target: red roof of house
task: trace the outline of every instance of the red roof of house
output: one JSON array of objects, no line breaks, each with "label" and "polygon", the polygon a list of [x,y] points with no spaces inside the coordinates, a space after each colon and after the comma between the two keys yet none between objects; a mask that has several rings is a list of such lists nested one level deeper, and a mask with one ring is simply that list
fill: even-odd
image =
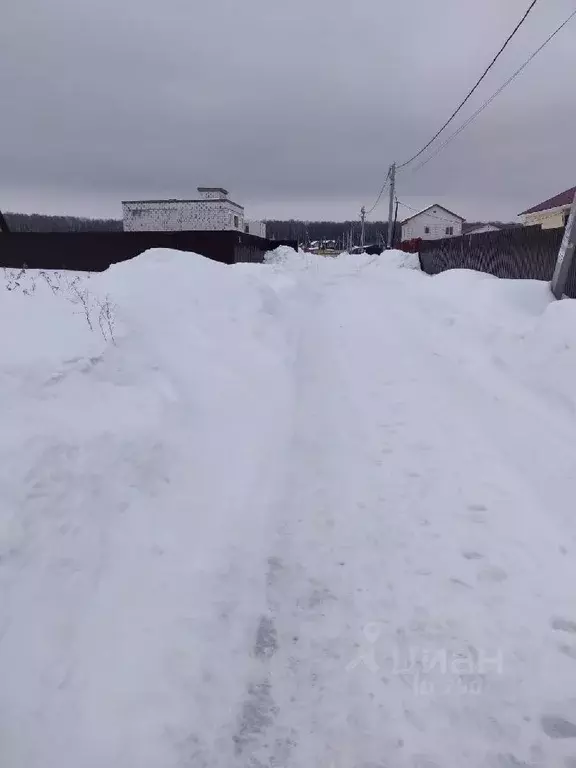
[{"label": "red roof of house", "polygon": [[572,204],[576,191],[576,187],[573,187],[551,198],[546,200],[531,208],[520,213],[519,215],[534,213],[546,210],[553,208],[560,207]]}]

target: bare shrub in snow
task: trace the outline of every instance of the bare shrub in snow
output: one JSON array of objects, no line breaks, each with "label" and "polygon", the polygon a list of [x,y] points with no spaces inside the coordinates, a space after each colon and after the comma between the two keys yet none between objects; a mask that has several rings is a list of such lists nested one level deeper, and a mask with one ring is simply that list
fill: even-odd
[{"label": "bare shrub in snow", "polygon": [[6,290],[11,291],[21,289],[23,293],[28,294],[34,290],[35,290],[35,282],[34,285],[34,289],[30,291],[26,285],[25,281],[26,275],[25,266],[19,270],[7,268],[3,268],[4,276],[6,283]]},{"label": "bare shrub in snow", "polygon": [[60,289],[61,277],[61,272],[54,272],[52,276],[48,273],[44,271],[40,271],[39,275],[46,283],[51,289],[53,294],[57,294]]},{"label": "bare shrub in snow", "polygon": [[60,295],[79,309],[77,313],[82,315],[91,331],[98,327],[104,339],[115,343],[114,331],[115,323],[115,308],[108,295],[103,300],[94,295],[85,285],[85,281],[90,279],[90,275],[69,277],[57,271],[52,273],[42,270],[38,272],[27,271],[25,264],[21,269],[4,268],[5,289],[9,291],[20,291],[25,295],[29,296],[35,293],[38,281],[43,280],[54,295]]},{"label": "bare shrub in snow", "polygon": [[93,332],[94,328],[92,321],[93,302],[90,292],[82,286],[80,277],[76,276],[71,280],[66,279],[66,283],[68,291],[66,297],[68,301],[77,306],[81,307],[81,312],[84,316],[89,327]]},{"label": "bare shrub in snow", "polygon": [[98,316],[99,326],[104,339],[108,340],[108,339],[115,343],[114,331],[115,321],[114,306],[110,301],[108,296],[106,296],[105,300],[99,303],[100,310]]}]

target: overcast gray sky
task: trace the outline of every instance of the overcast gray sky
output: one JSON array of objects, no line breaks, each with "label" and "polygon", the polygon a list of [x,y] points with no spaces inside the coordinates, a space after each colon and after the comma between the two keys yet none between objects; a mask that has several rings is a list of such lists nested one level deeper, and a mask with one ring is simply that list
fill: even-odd
[{"label": "overcast gray sky", "polygon": [[[224,185],[252,218],[356,218],[361,204],[372,205],[391,161],[403,162],[431,137],[466,93],[528,5],[528,0],[242,0],[3,0],[0,27],[0,209],[120,217],[122,199],[193,196],[198,185]],[[398,197],[416,208],[436,200],[469,219],[512,218],[523,209],[576,184],[574,73],[576,69],[576,18],[466,131],[419,173],[404,172],[398,178]],[[491,94],[574,8],[576,0],[540,0],[522,29],[475,96],[463,119]],[[386,216],[383,203],[371,218]]]}]

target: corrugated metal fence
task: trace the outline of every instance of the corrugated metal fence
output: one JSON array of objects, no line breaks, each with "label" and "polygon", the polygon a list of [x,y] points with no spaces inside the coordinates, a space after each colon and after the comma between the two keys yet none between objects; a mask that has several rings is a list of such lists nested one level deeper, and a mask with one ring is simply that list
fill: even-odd
[{"label": "corrugated metal fence", "polygon": [[[422,241],[418,247],[422,270],[432,275],[450,269],[461,268],[481,271],[505,278],[515,278],[551,280],[563,235],[564,229],[542,230],[539,226],[517,228],[432,241]],[[567,296],[576,298],[576,261],[571,268],[565,290]]]},{"label": "corrugated metal fence", "polygon": [[297,249],[298,243],[294,241],[274,241],[235,231],[184,231],[180,232],[92,232],[0,233],[0,267],[84,271],[102,271],[108,268],[111,264],[128,260],[151,248],[165,248],[198,253],[210,259],[229,264],[248,261],[261,262],[267,252],[281,245],[288,245]]}]

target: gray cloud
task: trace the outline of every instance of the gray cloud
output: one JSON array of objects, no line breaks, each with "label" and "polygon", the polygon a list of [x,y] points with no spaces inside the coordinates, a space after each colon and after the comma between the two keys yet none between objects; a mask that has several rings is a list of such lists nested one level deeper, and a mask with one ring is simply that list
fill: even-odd
[{"label": "gray cloud", "polygon": [[[390,162],[412,155],[444,121],[525,9],[526,0],[490,0],[474,5],[455,0],[390,2],[385,0],[294,0],[283,4],[262,0],[138,0],[83,2],[76,0],[29,0],[4,6],[0,40],[0,209],[120,216],[121,198],[191,195],[198,184],[224,184],[251,215],[347,218],[356,216],[361,204],[372,204]],[[572,136],[576,105],[571,96],[571,73],[576,70],[575,23],[565,29],[513,84],[461,136],[417,174],[407,171],[398,176],[398,197],[416,207],[435,199],[469,218],[512,218],[522,209],[576,183]],[[557,0],[537,7],[463,116],[468,117],[570,11],[573,0]],[[385,216],[385,205],[374,216]]]}]

